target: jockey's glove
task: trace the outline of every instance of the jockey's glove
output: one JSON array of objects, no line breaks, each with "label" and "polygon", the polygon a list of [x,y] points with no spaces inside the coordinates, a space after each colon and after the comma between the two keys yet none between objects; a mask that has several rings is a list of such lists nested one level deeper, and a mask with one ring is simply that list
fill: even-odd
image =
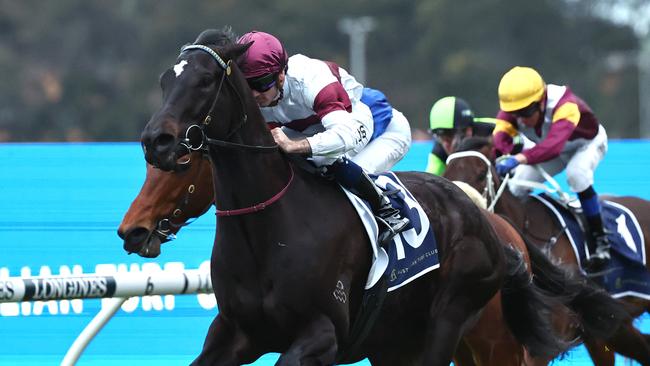
[{"label": "jockey's glove", "polygon": [[496,165],[496,170],[498,174],[502,177],[506,176],[508,173],[519,165],[519,162],[515,159],[516,158],[511,156],[498,162]]}]

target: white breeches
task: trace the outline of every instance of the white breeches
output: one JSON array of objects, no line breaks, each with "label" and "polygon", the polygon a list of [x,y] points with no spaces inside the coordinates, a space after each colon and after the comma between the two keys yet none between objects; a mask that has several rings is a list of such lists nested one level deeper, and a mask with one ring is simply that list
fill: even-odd
[{"label": "white breeches", "polygon": [[393,117],[383,134],[377,137],[373,140],[362,150],[351,159],[370,173],[379,173],[390,170],[393,166],[403,158],[409,150],[411,145],[411,131],[409,123],[405,116],[397,110],[393,109]]}]

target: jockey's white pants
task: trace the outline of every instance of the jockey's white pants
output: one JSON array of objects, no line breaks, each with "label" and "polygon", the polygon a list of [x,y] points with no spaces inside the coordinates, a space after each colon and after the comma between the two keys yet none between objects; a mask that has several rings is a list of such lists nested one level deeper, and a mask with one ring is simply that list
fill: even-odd
[{"label": "jockey's white pants", "polygon": [[390,170],[393,166],[403,158],[409,150],[411,145],[411,131],[409,123],[405,116],[397,110],[393,109],[393,116],[384,133],[368,143],[364,149],[350,159],[370,173],[379,173]]},{"label": "jockey's white pants", "polygon": [[[561,154],[556,158],[539,164],[549,175],[553,176],[560,173],[566,168],[567,183],[572,191],[577,193],[585,190],[594,183],[594,171],[603,158],[608,149],[607,142],[607,135],[604,128],[601,124],[597,134],[592,140],[584,139],[579,139],[567,141]],[[539,173],[535,166],[527,165],[521,165],[516,168],[513,176],[513,180],[518,180],[531,181],[541,183],[545,181],[544,177]],[[522,197],[530,193],[530,188],[513,184],[509,184],[509,188],[514,195]],[[530,148],[530,141],[525,141],[524,149]]]}]

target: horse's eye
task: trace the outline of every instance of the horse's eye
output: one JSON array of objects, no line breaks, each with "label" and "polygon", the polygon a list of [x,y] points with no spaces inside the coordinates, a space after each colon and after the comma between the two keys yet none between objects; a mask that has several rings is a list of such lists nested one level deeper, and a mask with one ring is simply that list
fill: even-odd
[{"label": "horse's eye", "polygon": [[481,182],[486,180],[488,171],[487,170],[485,171],[480,173],[478,177],[479,181],[481,181]]},{"label": "horse's eye", "polygon": [[213,83],[214,79],[212,76],[205,76],[201,78],[199,82],[199,87],[206,88],[204,87],[208,87]]}]

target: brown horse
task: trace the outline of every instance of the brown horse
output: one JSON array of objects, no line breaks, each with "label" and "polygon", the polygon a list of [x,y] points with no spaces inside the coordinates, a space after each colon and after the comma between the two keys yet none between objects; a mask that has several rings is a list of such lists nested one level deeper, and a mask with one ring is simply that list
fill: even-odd
[{"label": "brown horse", "polygon": [[446,180],[417,172],[399,174],[401,179],[423,207],[436,237],[441,260],[439,268],[388,294],[376,322],[363,342],[350,353],[350,331],[359,308],[371,258],[367,235],[353,208],[337,184],[298,169],[278,150],[242,75],[233,60],[246,51],[248,45],[237,45],[224,31],[206,31],[191,45],[184,48],[174,67],[162,75],[163,105],[152,117],[141,136],[146,160],[157,168],[169,171],[177,169],[178,161],[187,151],[207,142],[214,179],[214,190],[219,214],[211,263],[212,284],[219,304],[219,314],[210,326],[204,347],[195,364],[237,365],[252,362],[267,351],[282,353],[277,365],[316,365],[355,361],[368,357],[374,365],[448,365],[461,337],[475,322],[481,310],[501,287],[508,285],[508,291],[502,291],[502,304],[507,325],[533,355],[553,355],[562,349],[562,344],[553,335],[544,312],[551,304],[531,282],[520,255],[510,247],[501,245],[490,224],[467,197]]},{"label": "brown horse", "polygon": [[[494,167],[494,156],[491,140],[477,137],[465,140],[459,150],[477,151],[480,155],[471,155],[458,157],[452,155],[444,175],[447,179],[462,181],[469,184],[480,192],[494,192],[488,195],[488,203],[494,207],[494,211],[506,216],[531,240],[537,245],[546,250],[561,263],[572,270],[577,271],[577,261],[568,238],[552,213],[540,202],[534,199],[521,201],[503,187]],[[629,321],[615,336],[605,342],[598,339],[587,339],[585,344],[595,364],[600,365],[614,365],[614,354],[611,349],[644,365],[650,365],[650,347],[646,341],[646,337],[633,327]],[[650,202],[636,197],[607,197],[607,199],[621,204],[629,208],[637,217],[644,233],[646,253],[650,247]],[[649,310],[650,301],[635,298],[625,298],[624,300],[634,318]]]}]

